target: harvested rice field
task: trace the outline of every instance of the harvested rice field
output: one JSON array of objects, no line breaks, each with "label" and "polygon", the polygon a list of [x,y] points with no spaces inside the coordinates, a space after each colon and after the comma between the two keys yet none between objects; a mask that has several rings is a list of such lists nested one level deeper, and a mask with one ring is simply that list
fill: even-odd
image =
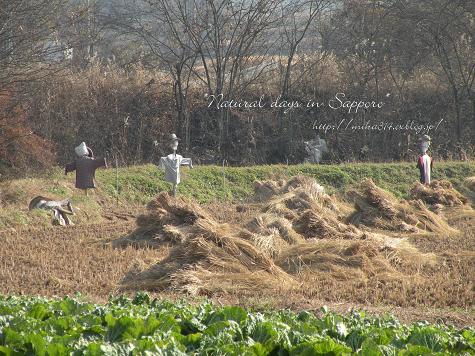
[{"label": "harvested rice field", "polygon": [[[155,296],[198,302],[205,298],[222,305],[232,304],[257,309],[280,308],[319,310],[324,304],[341,313],[353,308],[362,308],[374,313],[392,313],[402,321],[411,322],[421,319],[452,324],[462,327],[475,325],[474,297],[475,293],[475,216],[473,194],[473,177],[463,178],[458,189],[448,180],[440,179],[425,187],[415,181],[403,198],[380,186],[371,178],[361,180],[341,190],[330,189],[319,180],[307,175],[298,174],[291,176],[269,177],[254,180],[251,194],[241,199],[204,202],[184,194],[175,198],[160,190],[145,204],[117,205],[99,190],[93,198],[100,208],[95,215],[88,211],[88,202],[84,200],[77,214],[90,214],[91,218],[78,217],[76,226],[56,227],[44,225],[10,225],[0,229],[0,294],[19,295],[63,296],[78,293],[92,302],[104,302],[112,295],[133,294],[145,290]],[[12,210],[13,202],[4,201],[4,207]]]}]

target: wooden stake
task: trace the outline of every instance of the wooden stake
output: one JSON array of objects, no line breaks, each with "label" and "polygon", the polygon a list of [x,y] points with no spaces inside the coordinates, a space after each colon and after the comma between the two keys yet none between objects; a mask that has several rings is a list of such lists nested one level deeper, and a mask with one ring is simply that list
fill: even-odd
[{"label": "wooden stake", "polygon": [[118,164],[118,158],[116,153],[115,157],[116,173],[116,204],[119,205],[119,181]]}]

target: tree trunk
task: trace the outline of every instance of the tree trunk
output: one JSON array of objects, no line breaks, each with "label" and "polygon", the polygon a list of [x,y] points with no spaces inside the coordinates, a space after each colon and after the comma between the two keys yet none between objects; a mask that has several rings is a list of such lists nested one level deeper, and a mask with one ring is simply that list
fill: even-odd
[{"label": "tree trunk", "polygon": [[456,125],[457,141],[460,142],[462,141],[462,137],[463,123],[460,114],[460,107],[458,91],[456,87],[452,88],[454,99],[454,106],[456,117]]},{"label": "tree trunk", "polygon": [[472,137],[472,142],[475,146],[475,97],[474,97],[471,99],[472,103],[472,117],[473,123],[472,121],[473,127],[473,129],[471,137]]},{"label": "tree trunk", "polygon": [[186,120],[186,100],[183,89],[182,78],[182,64],[175,64],[176,76],[175,88],[174,92],[175,98],[175,103],[177,111],[177,123],[175,127],[176,132],[180,136],[185,136],[185,149],[188,149],[188,142],[189,140],[187,136],[188,132]]}]

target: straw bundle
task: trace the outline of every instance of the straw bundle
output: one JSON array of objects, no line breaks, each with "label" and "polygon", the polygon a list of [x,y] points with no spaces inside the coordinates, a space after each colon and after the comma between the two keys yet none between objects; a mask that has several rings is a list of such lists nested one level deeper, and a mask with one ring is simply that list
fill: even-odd
[{"label": "straw bundle", "polygon": [[[314,179],[299,176],[286,181],[256,182],[256,200],[253,204],[254,209],[261,209],[259,213],[248,221],[233,223],[219,223],[212,213],[192,200],[181,197],[175,198],[163,192],[148,206],[148,213],[137,220],[138,229],[121,243],[144,244],[159,246],[166,242],[173,246],[170,253],[164,260],[145,271],[126,278],[123,282],[123,289],[171,290],[203,295],[240,290],[253,292],[257,289],[273,291],[295,288],[298,279],[325,280],[350,280],[356,285],[371,280],[375,281],[404,280],[405,275],[399,267],[417,270],[417,265],[428,259],[407,243],[401,234],[426,233],[431,232],[445,235],[455,232],[442,217],[429,210],[422,200],[399,201],[391,194],[378,187],[370,180],[365,181],[347,194],[355,205],[356,211],[349,212],[345,204],[326,194],[323,189]],[[437,189],[452,189],[443,182]]]},{"label": "straw bundle", "polygon": [[456,230],[450,227],[445,220],[433,212],[429,210],[421,200],[405,201],[398,201],[394,196],[378,187],[375,184],[372,180],[369,179],[362,182],[358,187],[347,194],[355,204],[356,211],[350,216],[348,221],[356,225],[360,224],[379,229],[393,231],[414,233],[419,232],[434,232],[446,234],[456,232]]},{"label": "straw bundle", "polygon": [[452,184],[448,181],[444,180],[434,181],[429,185],[424,185],[418,182],[414,186],[411,190],[411,194],[412,198],[416,199],[420,199],[426,203],[432,205],[437,204],[441,204],[444,206],[457,206],[464,205],[468,203],[468,199],[455,189]]},{"label": "straw bundle", "polygon": [[[234,226],[223,224],[217,224],[203,219],[197,226],[197,230],[182,243],[175,246],[165,260],[130,280],[124,282],[123,288],[140,288],[150,290],[160,290],[167,289],[197,294],[208,294],[223,291],[231,284],[235,282],[234,288],[246,289],[246,283],[250,289],[265,285],[274,287],[283,284],[290,286],[294,285],[292,278],[272,261],[266,254],[251,242],[239,236],[241,231]],[[244,284],[239,282],[245,280]]]}]

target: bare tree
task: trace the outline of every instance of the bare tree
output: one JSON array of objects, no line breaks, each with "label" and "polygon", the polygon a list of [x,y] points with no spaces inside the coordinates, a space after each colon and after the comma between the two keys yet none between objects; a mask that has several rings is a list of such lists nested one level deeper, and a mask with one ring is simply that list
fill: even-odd
[{"label": "bare tree", "polygon": [[182,16],[181,11],[175,4],[165,0],[157,0],[139,3],[127,4],[120,9],[119,15],[115,14],[115,27],[123,36],[140,40],[148,53],[147,61],[158,70],[162,70],[171,75],[173,82],[173,92],[177,114],[175,130],[180,136],[184,136],[184,145],[187,150],[190,146],[190,122],[187,105],[188,91],[193,70],[197,57],[197,53],[186,33],[186,28],[177,18]]},{"label": "bare tree", "polygon": [[0,89],[8,87],[12,90],[11,84],[20,83],[47,77],[57,70],[59,61],[63,58],[66,44],[61,42],[59,38],[61,23],[61,15],[67,7],[64,0],[0,0]]},{"label": "bare tree", "polygon": [[[318,25],[316,25],[316,21],[323,11],[329,7],[332,1],[324,0],[300,0],[296,1],[284,1],[280,7],[282,22],[279,28],[281,53],[285,55],[285,63],[281,82],[280,97],[284,100],[288,100],[292,85],[291,81],[294,64],[299,48],[308,36],[309,30],[313,30],[313,35],[317,34]],[[291,146],[288,141],[292,139],[294,134],[288,131],[292,128],[292,123],[289,117],[285,117],[284,108],[281,108],[277,113],[279,140],[278,149],[281,155],[281,160],[290,153]],[[310,52],[310,48],[314,49],[315,43],[309,48],[303,48],[301,52],[306,53]],[[319,56],[319,61],[323,58]]]},{"label": "bare tree", "polygon": [[[190,144],[190,123],[187,111],[187,96],[190,85],[202,86],[207,94],[229,98],[239,95],[250,85],[256,81],[268,67],[266,62],[269,49],[274,44],[268,33],[272,27],[276,25],[278,18],[277,8],[280,0],[180,0],[176,1],[162,0],[149,0],[141,3],[133,9],[128,5],[126,12],[128,26],[126,30],[136,34],[145,42],[151,53],[172,76],[174,82],[173,86],[177,111],[178,126],[185,135],[186,145]],[[216,111],[217,136],[214,144],[222,154],[226,155],[226,145],[232,143],[228,140],[230,112],[226,109]]]},{"label": "bare tree", "polygon": [[425,46],[429,48],[437,64],[432,70],[450,90],[452,96],[456,127],[456,137],[459,142],[463,140],[463,136],[465,120],[461,112],[464,97],[469,97],[473,107],[473,130],[475,130],[475,92],[474,88],[475,72],[474,38],[475,32],[475,6],[471,0],[459,0],[455,1],[443,0],[426,0],[411,4],[406,4],[398,1],[398,6],[401,12],[401,16],[411,19],[415,25],[415,35],[420,38]]}]

